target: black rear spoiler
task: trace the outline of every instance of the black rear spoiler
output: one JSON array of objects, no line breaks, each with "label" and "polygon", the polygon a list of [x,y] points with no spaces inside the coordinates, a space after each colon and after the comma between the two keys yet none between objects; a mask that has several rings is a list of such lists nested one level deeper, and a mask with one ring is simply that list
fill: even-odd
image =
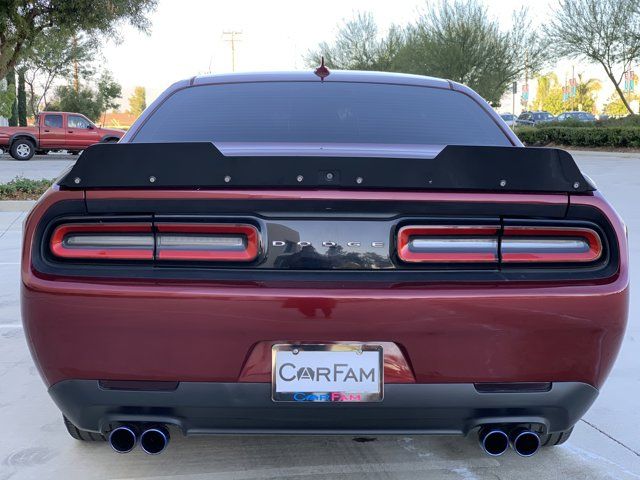
[{"label": "black rear spoiler", "polygon": [[587,192],[595,189],[583,176],[569,153],[560,149],[540,148],[473,146],[447,146],[434,158],[339,157],[299,156],[225,156],[211,143],[143,143],[97,144],[84,151],[68,174],[58,184],[65,189],[118,188],[135,189],[184,188],[338,188],[359,189],[542,192],[556,193]]}]

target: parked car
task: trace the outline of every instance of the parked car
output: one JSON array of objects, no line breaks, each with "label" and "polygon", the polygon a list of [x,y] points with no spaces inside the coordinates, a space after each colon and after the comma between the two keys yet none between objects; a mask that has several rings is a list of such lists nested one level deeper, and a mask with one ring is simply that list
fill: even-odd
[{"label": "parked car", "polygon": [[505,123],[509,126],[511,127],[515,126],[517,118],[514,114],[508,113],[504,113],[500,114],[500,116]]},{"label": "parked car", "polygon": [[32,357],[73,438],[86,441],[108,441],[114,450],[124,454],[139,444],[146,453],[161,453],[173,434],[446,434],[477,435],[484,452],[499,456],[511,446],[519,455],[532,456],[540,447],[562,444],[597,397],[619,351],[627,320],[629,292],[628,249],[624,223],[564,150],[525,147],[478,94],[460,84],[430,77],[372,72],[332,72],[320,69],[313,72],[240,74],[200,76],[173,84],[146,110],[119,143],[93,145],[37,203],[25,221],[21,273],[22,318]]},{"label": "parked car", "polygon": [[542,123],[552,122],[556,119],[551,113],[544,111],[525,111],[520,114],[516,121],[516,125],[530,126]]},{"label": "parked car", "polygon": [[12,157],[17,160],[29,160],[37,153],[42,154],[58,150],[67,150],[74,155],[96,143],[103,142],[116,142],[124,135],[124,131],[98,127],[82,114],[66,112],[42,112],[36,117],[35,126],[25,127],[0,127],[0,148],[8,150]]},{"label": "parked car", "polygon": [[556,120],[560,122],[568,120],[583,122],[596,122],[596,117],[592,114],[587,112],[577,111],[571,111],[567,112],[563,112],[557,116]]}]

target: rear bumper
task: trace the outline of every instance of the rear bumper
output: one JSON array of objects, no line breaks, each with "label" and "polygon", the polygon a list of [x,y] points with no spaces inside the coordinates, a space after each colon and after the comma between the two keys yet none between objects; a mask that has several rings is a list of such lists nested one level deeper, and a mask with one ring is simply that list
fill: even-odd
[{"label": "rear bumper", "polygon": [[140,391],[103,389],[95,380],[65,380],[51,387],[48,392],[65,415],[80,429],[104,433],[113,422],[158,422],[176,425],[186,434],[464,434],[484,424],[517,423],[530,423],[542,425],[546,433],[567,430],[574,425],[596,399],[598,392],[594,387],[578,382],[557,382],[546,392],[479,393],[473,384],[393,384],[385,386],[385,399],[378,403],[347,404],[323,403],[274,403],[271,399],[271,385],[267,383],[229,383],[183,382],[173,391]]},{"label": "rear bumper", "polygon": [[[48,385],[71,379],[243,383],[270,382],[272,343],[394,343],[401,352],[394,360],[385,361],[385,378],[387,383],[578,382],[600,388],[609,372],[618,353],[626,322],[628,289],[615,284],[556,287],[435,286],[428,288],[352,289],[239,287],[203,284],[173,285],[117,284],[37,279],[38,289],[23,284],[22,312],[26,335],[36,363]],[[390,374],[401,369],[409,374],[392,380]]]}]

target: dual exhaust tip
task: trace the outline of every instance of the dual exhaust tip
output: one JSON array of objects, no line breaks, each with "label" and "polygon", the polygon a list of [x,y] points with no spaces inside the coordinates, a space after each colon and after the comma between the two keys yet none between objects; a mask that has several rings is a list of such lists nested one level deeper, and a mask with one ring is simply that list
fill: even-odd
[{"label": "dual exhaust tip", "polygon": [[481,447],[485,453],[491,456],[499,456],[505,453],[510,445],[516,453],[523,457],[531,457],[538,451],[541,445],[539,435],[531,430],[521,427],[513,429],[508,434],[504,429],[488,427],[480,430],[479,439]]},{"label": "dual exhaust tip", "polygon": [[154,455],[162,453],[168,445],[170,438],[169,430],[164,425],[158,425],[148,426],[141,428],[135,425],[121,425],[111,431],[108,438],[110,446],[118,453],[128,453],[132,451],[139,442],[142,449],[147,454]]}]

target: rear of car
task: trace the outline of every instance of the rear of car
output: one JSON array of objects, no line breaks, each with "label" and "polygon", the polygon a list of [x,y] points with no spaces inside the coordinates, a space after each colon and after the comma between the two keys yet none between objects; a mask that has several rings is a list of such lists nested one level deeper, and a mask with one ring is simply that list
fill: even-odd
[{"label": "rear of car", "polygon": [[254,433],[317,434],[478,434],[484,449],[493,456],[505,452],[510,441],[520,455],[533,454],[539,445],[561,443],[596,398],[615,360],[625,328],[628,305],[627,243],[624,225],[612,208],[580,173],[566,151],[523,148],[513,133],[476,93],[453,82],[416,76],[333,72],[328,77],[302,73],[199,77],[173,85],[146,111],[118,145],[92,146],[36,205],[26,221],[22,262],[22,315],[33,358],[72,435],[81,439],[109,437],[117,452],[130,451],[138,440],[149,454],[163,450],[172,425],[186,434]]}]

